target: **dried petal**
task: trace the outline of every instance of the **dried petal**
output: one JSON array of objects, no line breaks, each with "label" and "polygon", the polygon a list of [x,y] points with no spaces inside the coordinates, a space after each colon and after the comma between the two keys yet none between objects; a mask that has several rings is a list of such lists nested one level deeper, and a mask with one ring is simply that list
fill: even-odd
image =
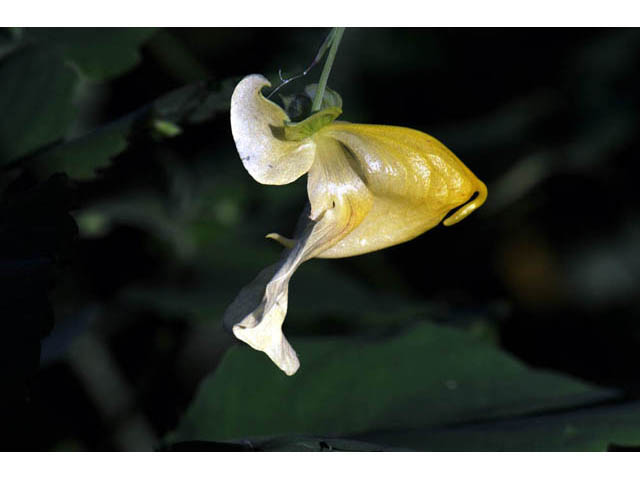
[{"label": "dried petal", "polygon": [[280,262],[265,269],[248,285],[242,289],[234,301],[227,309],[223,318],[223,323],[226,328],[232,331],[235,336],[257,350],[262,351],[282,370],[288,375],[293,375],[299,367],[299,361],[294,350],[283,335],[282,326],[287,312],[289,280],[298,267],[305,261],[316,256],[330,244],[332,239],[339,235],[344,228],[334,217],[335,212],[328,212],[318,217],[317,221],[306,219],[306,226],[296,239],[293,248],[285,252]]}]

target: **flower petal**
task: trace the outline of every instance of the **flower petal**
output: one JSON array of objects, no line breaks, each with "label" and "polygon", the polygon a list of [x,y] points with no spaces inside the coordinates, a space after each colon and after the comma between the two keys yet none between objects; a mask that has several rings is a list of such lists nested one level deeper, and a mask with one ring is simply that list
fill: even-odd
[{"label": "flower petal", "polygon": [[347,216],[337,214],[335,208],[321,214],[314,220],[308,218],[308,210],[304,215],[302,232],[294,238],[295,243],[291,249],[284,252],[281,261],[265,269],[247,286],[242,289],[234,301],[227,309],[223,318],[223,325],[239,339],[245,342],[255,349],[266,353],[273,362],[288,375],[293,375],[299,367],[299,361],[295,352],[282,333],[282,326],[287,312],[289,282],[292,275],[303,262],[319,254],[332,244],[333,239],[338,238],[345,229],[344,220]]},{"label": "flower petal", "polygon": [[299,361],[295,352],[282,333],[282,325],[286,316],[288,301],[288,283],[291,275],[298,265],[294,257],[285,262],[272,265],[261,271],[259,275],[248,285],[243,288],[234,301],[227,309],[223,318],[223,325],[237,337],[255,349],[266,353],[273,362],[288,375],[294,374],[299,367]]},{"label": "flower petal", "polygon": [[[364,211],[368,206],[363,219],[358,214],[354,219],[357,223],[341,240],[317,256],[325,258],[334,258],[358,255],[408,241],[440,223],[451,210],[464,204],[478,191],[477,197],[444,221],[447,226],[460,221],[484,203],[487,195],[486,187],[446,146],[427,134],[408,128],[335,122],[322,129],[316,136],[317,146],[316,160],[309,174],[309,196],[313,207],[322,202],[321,187],[311,187],[324,182],[311,182],[315,171],[334,171],[324,178],[340,179],[336,182],[328,180],[330,192],[347,192],[353,188],[360,193],[347,195],[353,211]],[[337,154],[324,156],[320,149],[320,144],[332,140],[338,145],[334,152],[341,150],[348,160],[335,161]],[[345,184],[346,178],[353,179]]]},{"label": "flower petal", "polygon": [[284,124],[290,120],[285,112],[276,104],[264,98],[261,93],[262,88],[271,84],[264,76],[255,74],[245,77],[236,87],[232,95],[230,113],[232,134],[239,154],[246,169],[256,181],[264,184],[279,185],[290,183],[306,173],[310,168],[314,158],[315,146],[310,138],[299,141],[290,141],[284,139]]},{"label": "flower petal", "polygon": [[[372,193],[365,184],[360,174],[359,169],[352,156],[341,144],[333,139],[323,136],[322,131],[316,137],[316,159],[308,175],[307,189],[311,208],[310,219],[315,220],[321,218],[332,225],[332,229],[327,229],[326,236],[322,243],[323,251],[327,250],[340,242],[366,218],[370,211],[374,201]],[[315,256],[324,256],[322,251],[317,251]]]}]

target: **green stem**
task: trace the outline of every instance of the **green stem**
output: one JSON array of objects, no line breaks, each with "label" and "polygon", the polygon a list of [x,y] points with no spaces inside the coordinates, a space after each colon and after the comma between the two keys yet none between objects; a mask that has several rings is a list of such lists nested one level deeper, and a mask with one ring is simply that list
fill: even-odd
[{"label": "green stem", "polygon": [[331,45],[320,78],[314,99],[312,105],[312,112],[319,111],[326,87],[329,75],[341,40],[345,29],[345,27],[334,27],[334,31],[332,32]]}]

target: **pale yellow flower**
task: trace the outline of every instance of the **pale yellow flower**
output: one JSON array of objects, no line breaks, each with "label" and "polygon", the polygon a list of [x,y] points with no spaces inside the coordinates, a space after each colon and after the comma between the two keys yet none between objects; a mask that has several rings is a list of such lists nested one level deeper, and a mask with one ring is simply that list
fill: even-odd
[{"label": "pale yellow flower", "polygon": [[264,352],[289,376],[300,368],[297,355],[282,333],[282,325],[287,312],[289,280],[300,264],[311,258],[338,258],[363,254],[410,240],[439,224],[451,210],[461,207],[443,222],[447,226],[457,223],[483,204],[487,196],[486,186],[443,144],[425,133],[402,127],[356,124],[334,120],[342,111],[336,107],[326,109],[297,124],[292,124],[282,108],[262,96],[261,89],[271,84],[262,75],[249,75],[235,87],[231,102],[231,128],[238,152],[246,169],[257,182],[277,186],[290,183],[308,173],[307,187],[310,206],[305,224],[292,240],[275,233],[267,235],[288,247],[280,262],[263,270],[253,282],[242,290],[224,314],[224,323],[237,337],[256,349]]}]

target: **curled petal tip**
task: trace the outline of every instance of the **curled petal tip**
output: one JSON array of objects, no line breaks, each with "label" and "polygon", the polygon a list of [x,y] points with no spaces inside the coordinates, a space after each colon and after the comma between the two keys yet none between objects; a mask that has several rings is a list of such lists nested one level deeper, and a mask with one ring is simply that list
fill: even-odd
[{"label": "curled petal tip", "polygon": [[288,375],[293,375],[298,369],[300,364],[296,353],[283,334],[282,326],[287,313],[289,280],[298,267],[305,259],[305,253],[314,246],[314,223],[309,223],[298,238],[292,249],[286,252],[278,263],[264,269],[258,275],[250,284],[243,288],[224,314],[223,323],[235,336],[255,349],[263,352],[282,370]]},{"label": "curled petal tip", "polygon": [[276,365],[288,375],[293,375],[299,367],[299,361],[296,353],[284,336],[282,326],[287,312],[289,279],[295,269],[296,264],[294,258],[266,268],[251,283],[241,290],[238,296],[225,312],[223,323],[227,329],[231,330],[235,337],[249,345],[256,350],[264,352]]},{"label": "curled petal tip", "polygon": [[270,233],[265,236],[265,238],[274,240],[282,245],[287,248],[293,248],[296,242],[292,239],[283,236],[277,233]]},{"label": "curled petal tip", "polygon": [[241,322],[233,327],[233,332],[235,336],[257,350],[262,351],[288,376],[294,375],[299,368],[300,364],[297,354],[293,348],[284,336],[281,329],[282,322],[286,313],[279,312],[278,309],[265,317],[256,325],[252,327],[244,327]]},{"label": "curled petal tip", "polygon": [[486,185],[481,181],[476,179],[477,184],[477,196],[470,202],[459,209],[451,216],[443,221],[444,226],[450,226],[459,222],[465,218],[478,208],[483,205],[486,200],[488,193]]}]

